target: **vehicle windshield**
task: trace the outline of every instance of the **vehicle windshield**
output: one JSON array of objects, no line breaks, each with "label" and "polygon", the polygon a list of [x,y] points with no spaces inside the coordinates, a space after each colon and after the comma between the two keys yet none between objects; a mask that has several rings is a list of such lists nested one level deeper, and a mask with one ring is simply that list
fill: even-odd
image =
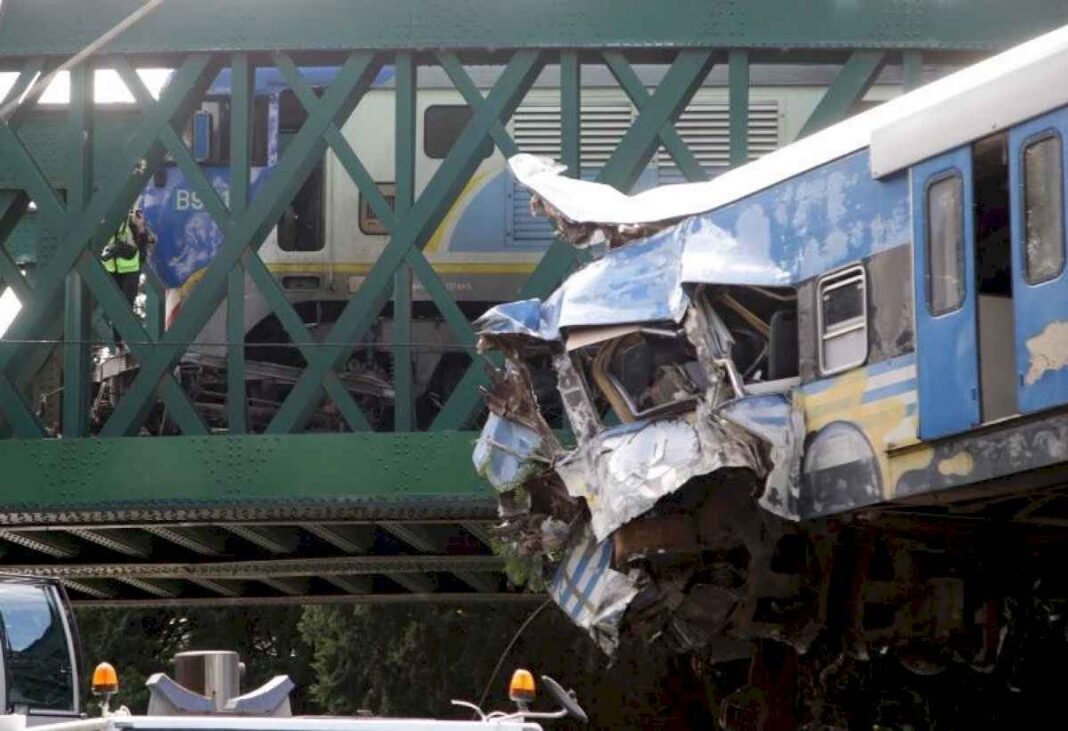
[{"label": "vehicle windshield", "polygon": [[7,584],[0,582],[0,622],[2,626],[8,708],[25,705],[31,709],[74,710],[74,688],[72,660],[67,634],[55,596],[47,586]]}]

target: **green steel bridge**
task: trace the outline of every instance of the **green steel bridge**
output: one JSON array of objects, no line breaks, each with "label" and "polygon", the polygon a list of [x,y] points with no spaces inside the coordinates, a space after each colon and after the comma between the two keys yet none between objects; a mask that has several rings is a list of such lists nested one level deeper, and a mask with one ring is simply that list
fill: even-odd
[{"label": "green steel bridge", "polygon": [[[462,345],[473,346],[475,333],[421,252],[477,166],[487,138],[507,156],[519,150],[505,125],[545,66],[559,67],[563,161],[576,171],[581,160],[580,107],[583,66],[604,64],[639,111],[597,178],[627,190],[662,145],[689,180],[708,176],[673,125],[713,66],[727,67],[731,162],[746,161],[751,67],[779,64],[834,64],[838,71],[801,131],[805,135],[848,115],[885,67],[898,66],[905,88],[918,85],[924,64],[964,64],[1068,22],[1068,7],[1060,0],[971,0],[788,1],[780,0],[391,0],[164,0],[162,5],[70,69],[70,105],[45,114],[33,92],[0,125],[0,278],[24,305],[0,345],[0,570],[60,576],[76,602],[107,605],[439,601],[523,601],[532,597],[510,589],[490,534],[496,502],[469,462],[487,370],[475,359],[425,431],[413,431],[411,356],[402,344],[393,352],[394,432],[375,431],[339,379],[341,368],[384,306],[392,301],[398,344],[410,327],[412,278],[420,281]],[[324,341],[316,344],[258,256],[258,249],[315,164],[331,149],[392,236]],[[130,309],[96,255],[166,155],[180,168],[226,238],[167,330],[158,282],[151,281],[143,315]],[[249,433],[244,417],[244,348],[229,348],[227,375],[231,398],[225,433],[210,433],[173,370],[213,312],[224,302],[231,322],[242,322],[240,290],[246,274],[255,280],[307,364],[264,433]],[[19,72],[5,103],[31,90],[35,78],[57,68],[142,5],[140,0],[5,0],[0,9],[0,70]],[[251,80],[256,67],[276,66],[292,82],[307,115],[263,189],[249,196]],[[417,197],[414,183],[416,70],[440,65],[474,112],[434,177]],[[339,129],[386,63],[396,69],[396,202],[390,207]],[[231,196],[225,203],[200,171],[181,135],[182,127],[221,68],[232,69]],[[140,368],[133,383],[97,434],[89,426],[94,313],[101,313],[120,330]],[[138,102],[121,120],[94,113],[94,69],[116,69]],[[516,297],[545,296],[579,261],[571,247],[557,241]],[[60,434],[51,434],[33,404],[44,372],[62,392]],[[349,425],[345,433],[308,433],[309,416],[328,398]],[[181,433],[175,436],[138,436],[151,409],[161,401]],[[330,87],[318,96],[299,79],[298,66],[340,66]],[[156,66],[177,69],[157,101],[133,69]],[[467,69],[490,64],[501,72],[487,94],[476,88]],[[663,66],[662,82],[648,90],[631,68],[636,63]],[[14,234],[30,215],[37,232],[28,245]],[[236,325],[227,339],[240,344],[244,332]]]}]

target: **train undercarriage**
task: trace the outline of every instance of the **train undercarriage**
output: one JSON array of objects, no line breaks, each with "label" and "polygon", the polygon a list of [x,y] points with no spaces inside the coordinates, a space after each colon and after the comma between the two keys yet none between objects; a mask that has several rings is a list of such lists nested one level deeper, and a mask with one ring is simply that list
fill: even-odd
[{"label": "train undercarriage", "polygon": [[1063,568],[1068,557],[1068,472],[1062,469],[940,495],[938,500],[904,501],[831,518],[794,523],[766,513],[753,498],[754,479],[743,472],[695,481],[612,535],[612,567],[640,581],[620,625],[617,653],[666,652],[682,657],[706,687],[711,709],[726,729],[927,728],[984,727],[993,723],[1045,723],[1055,703],[1057,670],[1068,657],[1068,585]]},{"label": "train undercarriage", "polygon": [[[244,356],[246,429],[251,433],[263,433],[307,365],[302,353],[291,341],[273,316],[251,329],[247,335]],[[456,345],[449,329],[439,318],[423,317],[412,320],[412,336],[416,343],[406,346],[413,367],[413,404],[417,428],[427,429],[472,359],[463,348]],[[338,381],[351,395],[372,429],[383,431],[392,430],[394,417],[393,360],[390,317],[381,317],[365,341],[338,371]],[[228,364],[226,349],[212,344],[221,337],[207,337],[205,345],[194,345],[183,356],[174,370],[175,378],[188,395],[202,421],[213,431],[228,430],[227,379]],[[139,372],[139,360],[129,349],[112,347],[98,352],[89,422],[95,434],[103,425]],[[337,303],[302,303],[297,309],[316,343],[325,338],[334,322],[328,316],[337,314]],[[336,432],[352,430],[340,410],[328,397],[313,413],[305,427],[308,432]],[[166,435],[180,432],[161,401],[155,405],[143,428],[147,435]],[[48,404],[42,404],[42,412],[47,412]]]},{"label": "train undercarriage", "polygon": [[[831,519],[804,523],[788,533],[792,553],[803,547],[803,559],[788,565],[749,560],[747,583],[734,590],[731,619],[723,623],[721,605],[703,600],[701,619],[744,641],[739,647],[718,639],[690,649],[695,663],[710,684],[720,722],[729,729],[846,728],[958,728],[1046,721],[1057,704],[1054,677],[1068,655],[1068,586],[1063,569],[1068,553],[1066,471],[1060,470],[1007,485],[991,484],[943,496],[936,503],[891,505]],[[718,596],[722,582],[713,590],[692,582],[680,607],[694,607],[691,596]],[[690,576],[708,577],[709,554],[691,553]],[[751,622],[753,606],[763,607],[762,622]],[[772,530],[764,536],[779,544],[784,538]]]},{"label": "train undercarriage", "polygon": [[[176,379],[190,397],[199,416],[211,430],[226,431],[228,422],[227,401],[227,363],[224,357],[190,352],[185,354],[174,372]],[[245,411],[248,429],[257,434],[265,431],[285,397],[301,375],[303,368],[269,361],[245,361],[246,386]],[[101,428],[138,374],[140,367],[135,358],[125,351],[105,358],[96,369],[95,390],[91,406],[91,425],[94,432]],[[386,375],[370,370],[352,370],[340,375],[338,379],[373,423],[388,419],[393,399],[393,389]],[[335,432],[348,430],[345,419],[335,405],[328,400],[315,411],[308,422],[308,430]],[[167,435],[179,433],[179,428],[167,415],[165,404],[158,402],[142,428],[147,435]]]},{"label": "train undercarriage", "polygon": [[[704,681],[725,729],[853,728],[865,718],[869,726],[958,728],[961,714],[979,713],[985,698],[1000,698],[997,713],[1032,711],[1048,688],[1049,657],[1068,657],[1068,584],[1062,572],[1068,549],[1068,471],[1064,464],[1064,430],[1053,424],[1036,440],[1051,462],[1040,469],[1011,470],[997,479],[967,479],[952,488],[921,481],[886,498],[861,487],[865,473],[840,467],[868,462],[849,448],[835,456],[833,468],[805,460],[815,442],[802,417],[794,378],[748,380],[754,358],[768,369],[767,348],[729,347],[746,341],[723,302],[745,302],[761,322],[772,321],[752,297],[735,290],[697,289],[679,326],[662,323],[589,328],[561,336],[525,311],[526,303],[503,307],[479,322],[483,347],[503,352],[507,365],[486,397],[490,416],[474,455],[475,467],[500,492],[501,538],[519,558],[549,560],[549,595],[609,654],[655,649],[688,657]],[[1020,425],[1003,422],[962,438],[979,440],[954,454],[1028,452]],[[534,384],[547,359],[551,359],[559,392],[555,399]],[[811,500],[817,494],[860,495],[852,506]],[[933,456],[932,469],[951,475],[954,463]],[[549,421],[561,405],[571,432]]]}]

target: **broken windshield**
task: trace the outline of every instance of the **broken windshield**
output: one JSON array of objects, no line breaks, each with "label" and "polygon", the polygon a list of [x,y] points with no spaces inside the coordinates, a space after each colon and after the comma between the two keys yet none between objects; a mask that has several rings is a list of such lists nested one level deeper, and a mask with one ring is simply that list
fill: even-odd
[{"label": "broken windshield", "polygon": [[683,334],[673,329],[627,327],[572,334],[568,340],[568,346],[587,381],[611,407],[621,421],[627,422],[692,408],[700,394],[707,388],[708,380],[698,361],[695,348]]}]

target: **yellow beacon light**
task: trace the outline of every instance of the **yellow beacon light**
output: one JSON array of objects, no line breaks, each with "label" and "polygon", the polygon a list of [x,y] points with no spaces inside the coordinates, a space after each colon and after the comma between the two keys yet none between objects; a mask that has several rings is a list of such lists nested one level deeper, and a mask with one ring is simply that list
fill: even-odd
[{"label": "yellow beacon light", "polygon": [[108,695],[116,693],[118,689],[118,679],[116,670],[109,662],[102,662],[96,666],[93,673],[91,686],[93,694],[100,695]]},{"label": "yellow beacon light", "polygon": [[509,694],[510,698],[513,702],[526,704],[534,700],[536,691],[534,677],[528,670],[522,669],[516,669],[513,674],[509,686]]},{"label": "yellow beacon light", "polygon": [[101,706],[101,714],[106,717],[110,714],[110,701],[118,690],[118,679],[116,670],[110,663],[102,662],[95,667],[92,677],[91,688],[93,694],[102,697]]}]

